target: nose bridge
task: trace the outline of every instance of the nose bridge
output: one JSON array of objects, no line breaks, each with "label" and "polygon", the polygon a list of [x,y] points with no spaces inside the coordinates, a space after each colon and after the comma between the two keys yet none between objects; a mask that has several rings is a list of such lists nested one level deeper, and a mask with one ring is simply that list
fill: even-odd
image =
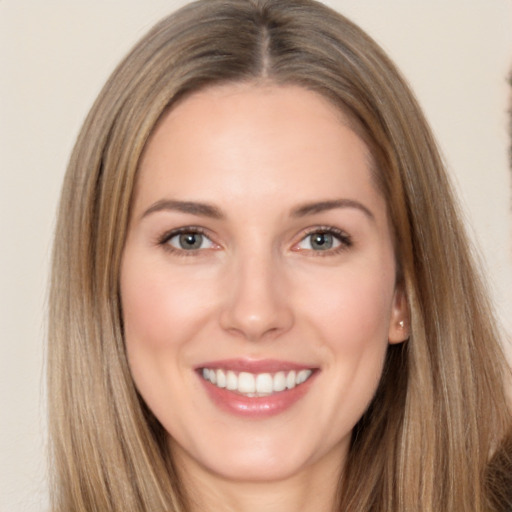
[{"label": "nose bridge", "polygon": [[281,258],[268,247],[259,247],[253,245],[237,252],[234,264],[230,272],[231,276],[228,283],[228,299],[223,308],[221,321],[223,328],[243,336],[249,340],[255,341],[272,335],[276,336],[290,328],[293,322],[293,316],[291,305],[287,299],[285,279]]}]

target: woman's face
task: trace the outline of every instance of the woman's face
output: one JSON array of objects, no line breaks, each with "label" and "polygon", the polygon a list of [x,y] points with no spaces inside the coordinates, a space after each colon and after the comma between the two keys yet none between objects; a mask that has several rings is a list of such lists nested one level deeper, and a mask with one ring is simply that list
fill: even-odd
[{"label": "woman's face", "polygon": [[350,432],[369,404],[379,381],[388,344],[402,342],[407,334],[399,322],[406,319],[406,301],[395,283],[395,263],[391,230],[384,200],[371,179],[369,151],[336,110],[323,97],[299,87],[242,85],[215,87],[192,95],[169,112],[155,130],[142,159],[122,265],[121,292],[127,353],[133,378],[141,396],[169,434],[170,450],[184,469],[239,480],[281,479],[304,472],[340,468],[349,444]]}]

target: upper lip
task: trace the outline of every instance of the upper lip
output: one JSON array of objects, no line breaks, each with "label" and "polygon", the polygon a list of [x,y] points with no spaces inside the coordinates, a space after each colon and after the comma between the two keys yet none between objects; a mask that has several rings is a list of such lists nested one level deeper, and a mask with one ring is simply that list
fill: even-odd
[{"label": "upper lip", "polygon": [[287,371],[294,370],[298,371],[304,369],[316,369],[316,367],[311,365],[282,360],[272,359],[259,359],[236,358],[230,359],[217,360],[205,362],[197,366],[196,371],[203,368],[214,369],[219,369],[230,370],[235,372],[262,373],[273,373],[281,371]]}]

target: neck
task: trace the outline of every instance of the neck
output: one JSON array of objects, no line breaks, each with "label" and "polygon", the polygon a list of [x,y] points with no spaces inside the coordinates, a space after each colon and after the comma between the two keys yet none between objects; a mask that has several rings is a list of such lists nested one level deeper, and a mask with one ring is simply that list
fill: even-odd
[{"label": "neck", "polygon": [[298,473],[277,481],[259,481],[253,482],[229,480],[213,474],[203,467],[200,471],[193,471],[193,476],[188,472],[179,472],[184,487],[187,491],[190,512],[330,512],[336,510],[337,497],[342,461],[333,457],[326,456],[332,460],[322,460],[302,470]]}]

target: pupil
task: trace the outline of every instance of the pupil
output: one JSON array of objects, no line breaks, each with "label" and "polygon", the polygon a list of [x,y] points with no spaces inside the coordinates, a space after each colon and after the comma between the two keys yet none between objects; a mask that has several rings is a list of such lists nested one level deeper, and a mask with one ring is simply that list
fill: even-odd
[{"label": "pupil", "polygon": [[179,239],[181,248],[188,250],[200,248],[202,241],[202,235],[193,233],[181,234]]},{"label": "pupil", "polygon": [[332,235],[325,233],[318,233],[312,236],[312,247],[315,249],[326,250],[332,248],[333,242]]}]

